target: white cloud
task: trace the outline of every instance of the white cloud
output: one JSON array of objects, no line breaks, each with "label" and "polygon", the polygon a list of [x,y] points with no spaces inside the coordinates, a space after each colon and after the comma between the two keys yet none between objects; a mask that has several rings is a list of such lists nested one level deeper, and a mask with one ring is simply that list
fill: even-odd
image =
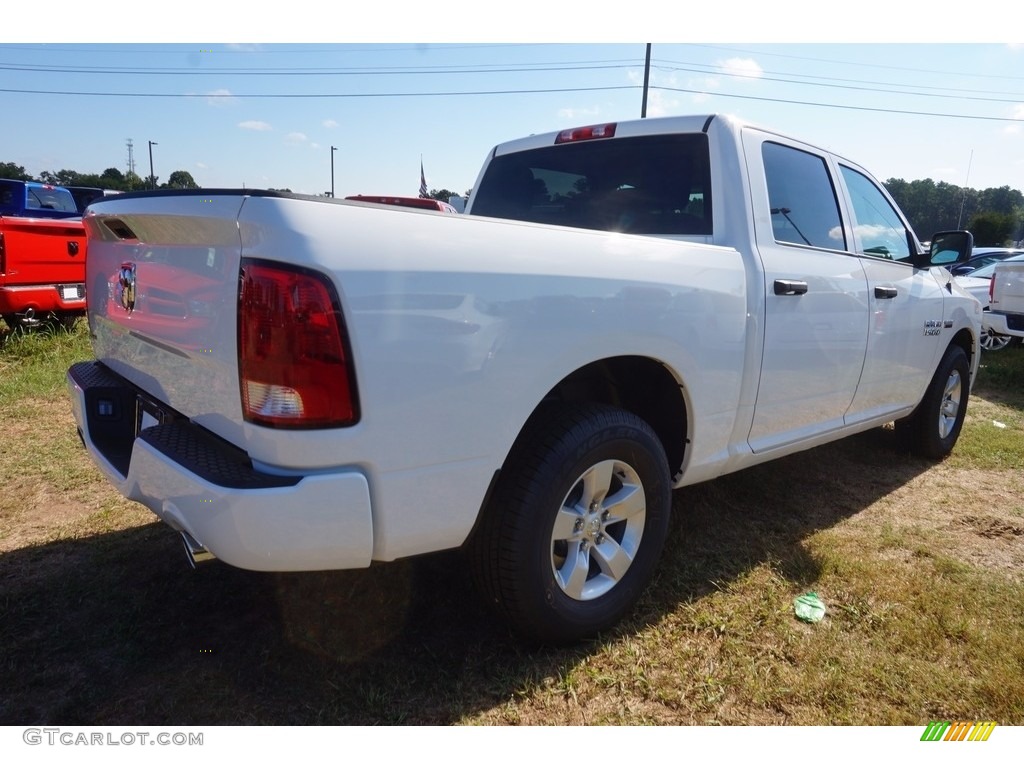
[{"label": "white cloud", "polygon": [[731,58],[716,63],[723,74],[737,77],[752,78],[760,78],[763,74],[763,70],[753,59],[735,58]]},{"label": "white cloud", "polygon": [[335,128],[339,126],[338,122],[332,119],[326,119],[322,122],[322,126],[326,128]]},{"label": "white cloud", "polygon": [[[1024,129],[1024,125],[1017,123],[1011,123],[1006,126],[1003,132],[1009,135],[1015,135],[1021,133]],[[1011,111],[1010,117],[1015,120],[1024,121],[1024,104],[1018,104]]]},{"label": "white cloud", "polygon": [[558,115],[560,119],[569,120],[588,120],[597,117],[600,113],[600,109],[597,107],[582,108],[566,107],[558,110]]},{"label": "white cloud", "polygon": [[[655,69],[651,73],[650,83],[652,87],[648,94],[648,116],[654,117],[681,114],[692,111],[690,105],[700,105],[712,98],[703,91],[716,89],[720,82],[718,78],[713,76],[682,79],[674,72],[666,72]],[[643,82],[643,70],[630,70],[629,79],[639,86]]]},{"label": "white cloud", "polygon": [[208,168],[207,164],[197,161],[195,164],[196,168],[204,170]]},{"label": "white cloud", "polygon": [[303,143],[307,141],[307,137],[304,133],[298,132],[291,132],[285,136],[286,143],[293,144],[299,144]]},{"label": "white cloud", "polygon": [[648,93],[647,115],[650,117],[657,117],[681,114],[687,111],[683,106],[684,102],[675,94],[655,90]]},{"label": "white cloud", "polygon": [[270,124],[263,121],[255,120],[248,120],[239,123],[238,127],[248,130],[261,131],[271,131],[272,127]]},{"label": "white cloud", "polygon": [[228,105],[232,103],[236,100],[228,89],[216,89],[216,90],[205,93],[208,105],[219,107]]}]

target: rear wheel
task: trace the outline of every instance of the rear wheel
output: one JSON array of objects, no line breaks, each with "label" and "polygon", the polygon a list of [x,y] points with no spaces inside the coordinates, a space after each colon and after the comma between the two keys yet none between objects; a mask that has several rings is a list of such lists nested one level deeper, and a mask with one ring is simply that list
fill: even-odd
[{"label": "rear wheel", "polygon": [[896,427],[906,448],[915,453],[928,458],[939,459],[949,454],[955,445],[963,425],[967,408],[969,393],[970,369],[967,355],[960,346],[951,346],[944,355],[922,400],[911,416],[897,423]]},{"label": "rear wheel", "polygon": [[568,407],[534,420],[508,462],[471,545],[477,583],[488,600],[517,633],[536,642],[565,643],[591,637],[615,624],[634,606],[652,574],[666,538],[671,500],[670,477],[664,450],[650,426],[630,412],[603,406]]}]

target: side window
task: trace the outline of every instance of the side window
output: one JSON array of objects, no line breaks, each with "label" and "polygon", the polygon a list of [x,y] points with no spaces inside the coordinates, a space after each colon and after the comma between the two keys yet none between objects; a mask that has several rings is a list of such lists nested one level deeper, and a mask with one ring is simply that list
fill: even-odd
[{"label": "side window", "polygon": [[856,221],[854,229],[860,244],[860,253],[888,259],[898,260],[907,259],[911,255],[909,234],[904,224],[888,200],[871,179],[848,167],[841,166],[841,172],[850,195]]},{"label": "side window", "polygon": [[846,246],[837,199],[824,158],[798,149],[766,141],[762,146],[762,156],[764,164],[774,236],[776,241],[836,250],[845,250]]}]

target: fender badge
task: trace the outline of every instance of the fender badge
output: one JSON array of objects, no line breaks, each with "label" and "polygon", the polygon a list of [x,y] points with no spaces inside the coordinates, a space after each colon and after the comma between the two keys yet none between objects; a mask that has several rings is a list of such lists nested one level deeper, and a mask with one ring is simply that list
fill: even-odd
[{"label": "fender badge", "polygon": [[131,262],[124,262],[121,266],[118,277],[119,291],[119,297],[121,305],[129,314],[133,312],[136,298],[136,265]]}]

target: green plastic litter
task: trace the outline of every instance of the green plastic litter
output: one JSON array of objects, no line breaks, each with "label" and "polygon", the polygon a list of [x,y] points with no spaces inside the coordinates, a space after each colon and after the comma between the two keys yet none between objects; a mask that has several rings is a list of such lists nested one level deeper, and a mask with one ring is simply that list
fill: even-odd
[{"label": "green plastic litter", "polygon": [[820,600],[815,592],[809,592],[794,599],[794,606],[796,617],[801,620],[812,623],[817,623],[824,617],[826,610],[824,603]]}]

